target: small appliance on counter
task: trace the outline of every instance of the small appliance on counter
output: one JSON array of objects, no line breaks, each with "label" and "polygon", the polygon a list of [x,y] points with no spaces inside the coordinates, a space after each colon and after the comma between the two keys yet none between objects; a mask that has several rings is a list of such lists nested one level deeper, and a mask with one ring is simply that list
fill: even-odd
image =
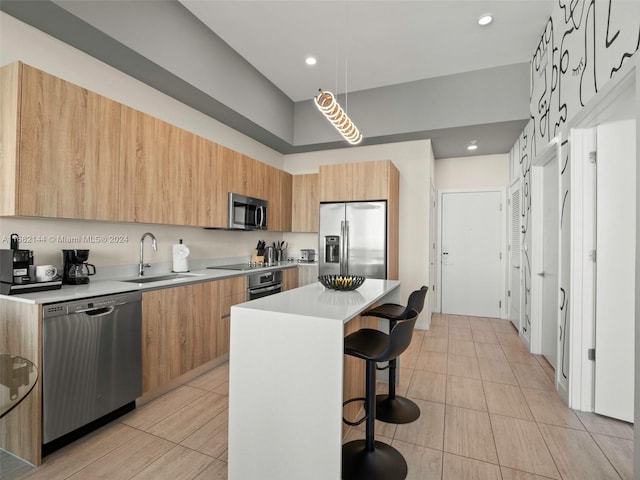
[{"label": "small appliance on counter", "polygon": [[179,239],[179,244],[173,244],[172,247],[173,265],[172,272],[189,272],[188,261],[187,257],[191,253],[187,246],[183,244],[183,240]]},{"label": "small appliance on counter", "polygon": [[69,249],[71,250],[62,249],[63,259],[63,283],[70,285],[80,285],[89,283],[89,277],[96,274],[96,269],[94,265],[87,263],[89,254],[89,250],[85,249]]},{"label": "small appliance on counter", "polygon": [[55,276],[45,281],[38,282],[36,278],[30,275],[34,261],[32,250],[20,249],[18,243],[20,237],[16,234],[11,234],[11,249],[0,249],[0,293],[6,295],[21,294],[62,288],[61,287],[62,282]]},{"label": "small appliance on counter", "polygon": [[301,249],[299,262],[302,263],[314,263],[316,260],[316,253],[314,249]]}]

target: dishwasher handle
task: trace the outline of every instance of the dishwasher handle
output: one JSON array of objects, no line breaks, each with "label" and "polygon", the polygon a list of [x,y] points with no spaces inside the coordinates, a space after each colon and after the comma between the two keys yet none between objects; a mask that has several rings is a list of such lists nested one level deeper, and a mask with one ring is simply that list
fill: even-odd
[{"label": "dishwasher handle", "polygon": [[95,308],[81,309],[76,311],[75,313],[84,313],[88,315],[96,317],[110,315],[115,309],[115,305],[110,307],[103,307]]}]

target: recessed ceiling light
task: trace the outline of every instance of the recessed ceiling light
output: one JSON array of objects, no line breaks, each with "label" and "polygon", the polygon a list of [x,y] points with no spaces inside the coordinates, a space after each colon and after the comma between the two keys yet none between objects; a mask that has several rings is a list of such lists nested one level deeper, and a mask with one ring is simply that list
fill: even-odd
[{"label": "recessed ceiling light", "polygon": [[315,57],[308,57],[305,59],[305,63],[308,65],[314,65],[318,62],[317,61]]},{"label": "recessed ceiling light", "polygon": [[493,16],[489,14],[486,14],[479,17],[478,22],[479,25],[484,26],[488,25],[489,24],[493,21]]}]

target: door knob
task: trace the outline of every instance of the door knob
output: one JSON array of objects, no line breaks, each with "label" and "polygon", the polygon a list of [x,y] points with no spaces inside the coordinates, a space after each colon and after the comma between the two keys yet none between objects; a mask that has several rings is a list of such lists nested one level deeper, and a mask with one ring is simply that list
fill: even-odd
[{"label": "door knob", "polygon": [[544,271],[542,272],[537,273],[537,275],[541,277],[545,277],[545,273]]}]

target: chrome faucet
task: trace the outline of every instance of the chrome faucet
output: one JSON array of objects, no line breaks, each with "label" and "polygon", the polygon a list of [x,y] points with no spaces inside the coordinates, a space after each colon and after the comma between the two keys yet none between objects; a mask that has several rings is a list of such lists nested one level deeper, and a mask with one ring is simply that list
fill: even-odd
[{"label": "chrome faucet", "polygon": [[139,267],[139,271],[138,275],[143,277],[144,273],[144,269],[152,266],[148,263],[144,263],[144,240],[148,235],[152,240],[152,247],[154,251],[157,251],[157,241],[155,236],[151,232],[147,232],[142,235],[140,242],[140,252]]}]

